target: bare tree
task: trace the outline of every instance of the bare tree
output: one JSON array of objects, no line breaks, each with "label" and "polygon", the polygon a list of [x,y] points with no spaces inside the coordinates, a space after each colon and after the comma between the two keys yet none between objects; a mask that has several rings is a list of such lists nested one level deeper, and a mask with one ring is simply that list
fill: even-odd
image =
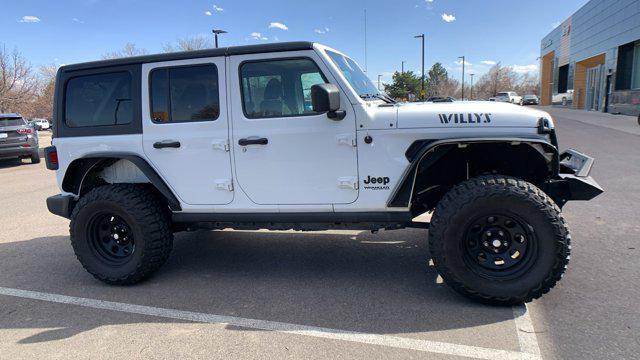
[{"label": "bare tree", "polygon": [[123,49],[103,54],[102,57],[104,59],[111,59],[128,57],[139,56],[143,55],[148,54],[147,50],[142,48],[138,48],[135,44],[131,43],[126,43]]},{"label": "bare tree", "polygon": [[38,86],[38,80],[31,70],[31,66],[27,60],[23,57],[16,48],[10,54],[3,46],[0,50],[0,112],[17,112],[19,109],[30,101]]},{"label": "bare tree", "polygon": [[515,87],[515,91],[519,94],[523,95],[532,94],[538,94],[538,89],[539,79],[537,75],[532,75],[529,73],[524,73],[520,78],[517,85]]},{"label": "bare tree", "polygon": [[444,97],[448,97],[461,98],[461,88],[460,83],[458,80],[451,78],[446,78],[439,86],[440,90],[439,91],[440,96]]},{"label": "bare tree", "polygon": [[504,67],[499,63],[492,67],[487,73],[482,76],[474,86],[476,93],[479,98],[487,98],[495,96],[498,92],[505,91],[513,91],[519,82],[519,76],[515,73],[511,67]]},{"label": "bare tree", "polygon": [[27,115],[33,118],[40,118],[51,119],[53,111],[53,100],[55,88],[55,79],[58,67],[56,64],[48,64],[40,67],[39,71],[40,73],[40,85],[36,95],[33,99],[31,110]]},{"label": "bare tree", "polygon": [[181,38],[177,40],[175,45],[170,43],[165,44],[163,47],[164,52],[189,51],[207,49],[212,47],[212,43],[211,40],[203,36],[197,36],[193,37]]}]

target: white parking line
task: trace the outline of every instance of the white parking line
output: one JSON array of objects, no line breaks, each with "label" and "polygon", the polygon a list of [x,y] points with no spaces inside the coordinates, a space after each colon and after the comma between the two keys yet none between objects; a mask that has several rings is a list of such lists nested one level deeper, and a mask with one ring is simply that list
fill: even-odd
[{"label": "white parking line", "polygon": [[229,325],[248,328],[314,337],[390,347],[404,349],[481,359],[540,359],[539,354],[520,352],[456,344],[383,335],[285,323],[195,312],[170,309],[108,301],[17,289],[13,288],[0,287],[0,295],[65,304],[75,305],[84,307],[182,320],[203,323]]},{"label": "white parking line", "polygon": [[520,348],[523,353],[532,354],[540,358],[541,356],[539,345],[533,324],[530,317],[528,309],[526,305],[513,306],[513,311]]}]

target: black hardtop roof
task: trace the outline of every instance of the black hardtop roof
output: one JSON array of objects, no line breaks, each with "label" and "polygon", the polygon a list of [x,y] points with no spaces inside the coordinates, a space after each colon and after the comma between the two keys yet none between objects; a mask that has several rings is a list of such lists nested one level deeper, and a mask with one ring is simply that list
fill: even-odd
[{"label": "black hardtop roof", "polygon": [[253,45],[238,46],[191,51],[155,54],[132,57],[103,60],[66,65],[61,67],[59,71],[72,71],[106,67],[156,62],[178,60],[208,57],[214,57],[249,54],[291,51],[308,50],[313,49],[313,42],[304,42],[288,42]]}]

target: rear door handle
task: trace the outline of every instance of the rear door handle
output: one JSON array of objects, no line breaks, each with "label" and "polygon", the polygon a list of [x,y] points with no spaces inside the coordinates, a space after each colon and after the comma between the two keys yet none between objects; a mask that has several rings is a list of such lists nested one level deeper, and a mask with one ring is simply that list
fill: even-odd
[{"label": "rear door handle", "polygon": [[249,137],[250,138],[245,138],[239,139],[238,144],[242,146],[253,145],[266,145],[268,144],[268,140],[267,138]]},{"label": "rear door handle", "polygon": [[152,146],[156,149],[169,148],[179,148],[181,145],[179,141],[178,141],[164,140],[166,141],[156,142]]}]

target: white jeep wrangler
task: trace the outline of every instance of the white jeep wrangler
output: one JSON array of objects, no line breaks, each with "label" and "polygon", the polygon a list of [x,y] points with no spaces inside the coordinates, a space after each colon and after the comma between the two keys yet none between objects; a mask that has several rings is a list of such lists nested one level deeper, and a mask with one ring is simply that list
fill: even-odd
[{"label": "white jeep wrangler", "polygon": [[[63,66],[57,73],[53,145],[44,151],[48,168],[56,171],[61,194],[46,199],[50,212],[70,219],[70,241],[81,264],[95,277],[109,284],[133,284],[151,275],[169,258],[174,232],[201,229],[294,229],[298,230],[347,229],[373,230],[429,226],[430,257],[447,284],[462,294],[486,303],[511,304],[538,298],[559,280],[569,259],[570,235],[559,208],[569,200],[589,200],[603,191],[588,175],[594,160],[573,150],[559,154],[552,118],[545,112],[492,102],[398,103],[379,92],[354,61],[340,52],[315,43],[295,42],[144,56]],[[431,224],[413,222],[415,216],[432,211]]]}]

